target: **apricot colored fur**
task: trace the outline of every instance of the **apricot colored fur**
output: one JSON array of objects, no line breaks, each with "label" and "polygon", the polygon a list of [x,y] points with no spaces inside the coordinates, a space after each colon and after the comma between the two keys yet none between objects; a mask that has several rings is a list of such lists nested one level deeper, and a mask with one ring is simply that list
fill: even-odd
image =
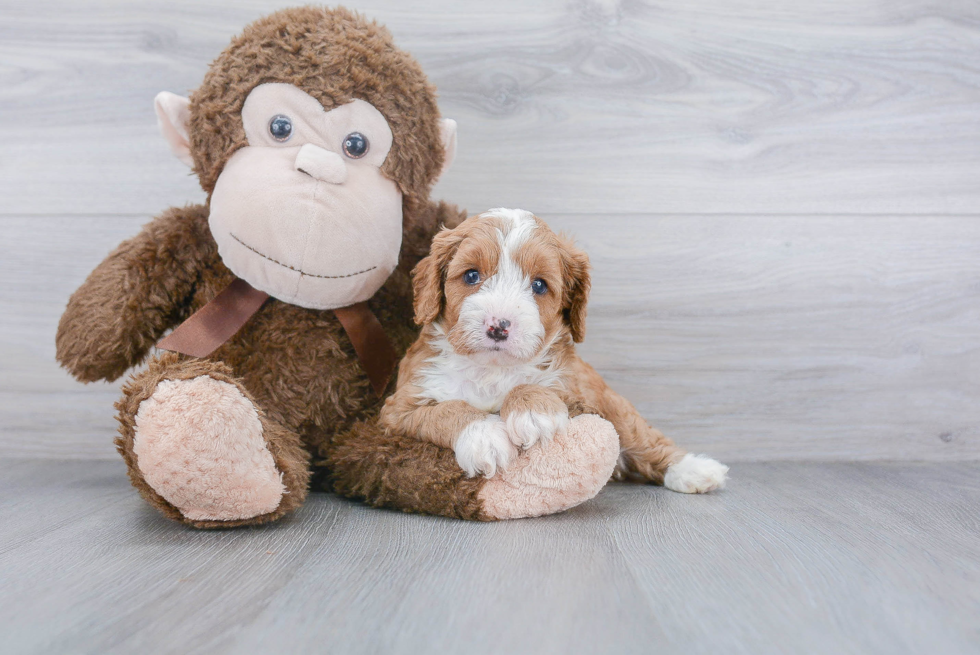
[{"label": "apricot colored fur", "polygon": [[[550,292],[537,299],[538,313],[546,333],[541,342],[554,344],[541,362],[550,362],[550,368],[560,372],[560,380],[551,388],[526,383],[510,389],[498,410],[502,419],[514,412],[537,412],[551,414],[568,409],[570,417],[587,411],[611,422],[619,435],[622,452],[615,476],[621,479],[635,478],[662,485],[667,468],[681,459],[686,452],[646,422],[630,402],[611,389],[601,376],[577,355],[574,343],[584,339],[587,300],[591,285],[588,256],[535,217],[538,228],[517,256],[523,261],[536,261],[535,274],[547,280]],[[400,365],[396,392],[388,398],[379,420],[393,438],[410,436],[446,447],[453,447],[463,427],[488,415],[462,400],[435,402],[425,396],[418,372],[438,355],[434,342],[444,333],[451,344],[462,304],[468,295],[478,292],[476,285],[466,285],[459,280],[464,270],[479,269],[488,279],[497,269],[500,252],[499,220],[492,216],[472,217],[453,230],[439,233],[433,243],[430,255],[417,265],[414,275],[417,320],[426,323],[418,340],[413,344]]]}]

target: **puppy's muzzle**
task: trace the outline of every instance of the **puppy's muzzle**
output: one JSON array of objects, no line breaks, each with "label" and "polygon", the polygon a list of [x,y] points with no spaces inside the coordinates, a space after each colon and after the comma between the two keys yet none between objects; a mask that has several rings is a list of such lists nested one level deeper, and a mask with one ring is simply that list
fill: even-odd
[{"label": "puppy's muzzle", "polygon": [[505,341],[508,337],[508,332],[507,328],[512,324],[508,319],[500,319],[500,320],[492,323],[488,328],[486,333],[489,338],[496,342]]}]

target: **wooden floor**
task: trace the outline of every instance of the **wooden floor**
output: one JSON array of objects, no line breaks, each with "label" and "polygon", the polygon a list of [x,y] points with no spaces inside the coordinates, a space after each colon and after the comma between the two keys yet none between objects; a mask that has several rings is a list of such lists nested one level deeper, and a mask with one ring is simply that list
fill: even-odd
[{"label": "wooden floor", "polygon": [[478,524],[371,509],[330,495],[316,493],[295,517],[271,527],[221,532],[198,532],[167,521],[143,503],[126,483],[121,462],[0,460],[0,651],[14,653],[204,652],[217,653],[755,653],[977,653],[980,643],[980,464],[854,463],[842,464],[760,463],[735,466],[729,490],[706,496],[683,496],[656,487],[612,485],[592,501],[565,514],[534,520]]}]

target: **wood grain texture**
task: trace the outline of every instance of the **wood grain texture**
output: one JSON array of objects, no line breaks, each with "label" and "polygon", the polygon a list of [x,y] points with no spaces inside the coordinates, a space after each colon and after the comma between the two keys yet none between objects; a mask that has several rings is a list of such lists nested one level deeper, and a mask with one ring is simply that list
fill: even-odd
[{"label": "wood grain texture", "polygon": [[148,218],[97,218],[75,215],[62,217],[0,217],[0,225],[7,237],[0,241],[0,346],[0,455],[96,458],[116,457],[112,442],[116,429],[113,404],[119,395],[119,384],[99,383],[84,385],[75,381],[59,367],[55,359],[55,335],[60,317],[70,296],[98,263],[123,240],[136,234]]},{"label": "wood grain texture", "polygon": [[[460,151],[455,167],[440,185],[437,194],[475,210],[496,206],[523,206],[540,212],[793,213],[974,213],[980,202],[980,4],[969,0],[936,3],[929,0],[820,0],[804,3],[700,0],[666,4],[648,1],[576,0],[473,2],[376,0],[347,3],[388,24],[401,45],[415,54],[440,89],[443,112],[460,122]],[[151,214],[170,204],[202,198],[194,179],[170,156],[156,129],[151,100],[160,89],[185,93],[198,85],[209,62],[246,23],[288,2],[54,0],[46,3],[5,3],[0,8],[0,212],[11,213]]]},{"label": "wood grain texture", "polygon": [[[730,461],[798,459],[846,460],[851,459],[956,460],[980,457],[980,221],[967,217],[544,216],[554,227],[573,234],[593,259],[594,283],[583,355],[650,420],[687,447]],[[6,240],[0,243],[0,349],[0,456],[113,458],[115,384],[79,385],[58,369],[54,359],[54,332],[67,297],[110,249],[139,229],[145,218],[0,217]]]},{"label": "wood grain texture", "polygon": [[127,484],[120,462],[0,462],[0,630],[9,653],[126,652],[535,653],[883,653],[975,653],[980,647],[980,567],[980,469],[977,464],[747,464],[733,468],[731,486],[721,493],[691,497],[653,487],[612,485],[587,504],[558,516],[493,524],[476,524],[376,510],[318,493],[293,518],[268,528],[202,533],[168,522],[144,504]]}]

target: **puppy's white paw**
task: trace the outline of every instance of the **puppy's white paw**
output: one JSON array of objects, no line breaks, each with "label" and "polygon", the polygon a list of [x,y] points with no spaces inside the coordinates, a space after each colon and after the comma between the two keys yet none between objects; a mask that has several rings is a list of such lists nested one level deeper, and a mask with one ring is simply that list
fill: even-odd
[{"label": "puppy's white paw", "polygon": [[683,493],[704,493],[724,487],[729,467],[715,460],[702,455],[696,455],[688,453],[678,462],[669,466],[664,478],[664,485],[669,489]]},{"label": "puppy's white paw", "polygon": [[498,468],[505,469],[517,454],[516,448],[509,438],[505,424],[498,415],[489,415],[484,419],[472,422],[461,431],[454,446],[457,461],[462,469],[471,477],[480,474],[491,477],[495,474]]},{"label": "puppy's white paw", "polygon": [[516,446],[526,449],[531,447],[539,441],[546,443],[557,434],[562,433],[568,428],[569,418],[567,412],[554,414],[531,411],[518,411],[510,414],[505,421],[511,442]]}]

